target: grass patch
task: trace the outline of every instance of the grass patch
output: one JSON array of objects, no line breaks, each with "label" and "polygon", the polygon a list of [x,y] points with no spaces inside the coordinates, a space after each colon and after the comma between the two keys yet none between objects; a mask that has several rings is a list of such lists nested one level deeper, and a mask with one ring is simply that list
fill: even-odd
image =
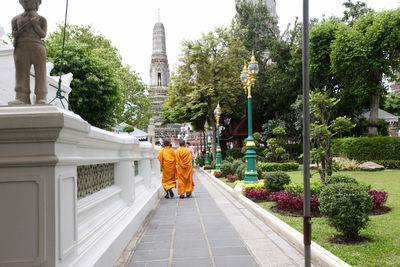
[{"label": "grass patch", "polygon": [[[371,184],[372,189],[388,191],[389,196],[386,205],[392,209],[389,213],[382,215],[374,216],[370,216],[371,221],[366,229],[360,231],[360,235],[368,238],[372,241],[359,244],[349,245],[333,244],[328,242],[329,238],[338,233],[334,228],[329,226],[326,218],[313,218],[312,231],[312,240],[353,266],[400,266],[400,228],[398,224],[400,220],[400,170],[386,170],[377,172],[353,171],[342,171],[337,173],[346,174],[366,183]],[[288,217],[273,213],[276,216],[297,230],[302,233],[302,217]],[[302,171],[288,172],[292,181],[299,182],[303,182]],[[272,213],[270,207],[274,205],[272,201],[258,204]],[[320,179],[318,174],[315,174],[310,181],[316,181]]]},{"label": "grass patch", "polygon": [[219,178],[219,180],[225,183],[232,188],[236,187],[235,186],[234,183],[229,182],[227,179],[228,178]]}]

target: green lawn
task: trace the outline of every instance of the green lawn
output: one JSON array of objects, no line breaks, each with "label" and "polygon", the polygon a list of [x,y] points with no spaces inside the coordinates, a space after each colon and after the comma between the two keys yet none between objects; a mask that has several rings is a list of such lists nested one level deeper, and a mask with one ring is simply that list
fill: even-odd
[{"label": "green lawn", "polygon": [[[328,240],[332,235],[339,234],[334,228],[329,226],[325,218],[313,218],[312,231],[313,241],[314,241],[353,266],[400,266],[400,170],[384,170],[386,171],[373,172],[347,171],[338,173],[345,173],[359,180],[371,184],[372,189],[388,191],[388,200],[385,205],[393,209],[388,214],[376,216],[370,216],[371,220],[368,227],[360,232],[361,236],[368,237],[371,241],[360,244],[352,245],[341,245],[329,243]],[[272,212],[269,208],[275,204],[272,202],[265,203],[259,203],[259,205],[271,212],[277,217],[284,221],[302,233],[302,217],[286,217]],[[291,177],[292,181],[302,182],[302,171],[288,172]],[[320,179],[317,173],[310,179],[313,181]]]},{"label": "green lawn", "polygon": [[236,187],[235,186],[234,183],[228,182],[227,178],[219,178],[219,180],[225,183],[232,188]]}]

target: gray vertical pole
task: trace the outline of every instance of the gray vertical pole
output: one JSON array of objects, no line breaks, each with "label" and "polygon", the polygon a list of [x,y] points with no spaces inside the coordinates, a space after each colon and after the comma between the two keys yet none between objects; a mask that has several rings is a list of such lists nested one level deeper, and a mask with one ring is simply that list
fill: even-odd
[{"label": "gray vertical pole", "polygon": [[303,219],[303,233],[305,264],[306,267],[311,267],[311,229],[310,196],[310,123],[309,100],[309,0],[303,0],[303,75],[303,167],[304,196]]}]

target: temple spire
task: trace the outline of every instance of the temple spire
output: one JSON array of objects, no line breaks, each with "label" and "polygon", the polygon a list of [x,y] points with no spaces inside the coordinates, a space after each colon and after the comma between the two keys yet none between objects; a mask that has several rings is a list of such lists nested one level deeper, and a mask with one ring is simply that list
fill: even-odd
[{"label": "temple spire", "polygon": [[165,89],[169,83],[169,70],[168,59],[166,49],[166,37],[164,25],[160,21],[158,17],[159,21],[155,23],[153,30],[153,43],[151,59],[150,70],[150,88],[154,110],[156,111],[154,117],[156,125],[160,125],[162,120],[161,115],[161,106],[163,102],[167,97],[167,94]]}]

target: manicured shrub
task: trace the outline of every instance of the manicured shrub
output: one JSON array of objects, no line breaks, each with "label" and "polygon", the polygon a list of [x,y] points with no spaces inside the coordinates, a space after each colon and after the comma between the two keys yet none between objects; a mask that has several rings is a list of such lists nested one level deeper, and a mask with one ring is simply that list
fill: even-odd
[{"label": "manicured shrub", "polygon": [[311,195],[320,196],[320,195],[323,185],[320,181],[315,181],[310,183],[310,193]]},{"label": "manicured shrub", "polygon": [[223,176],[222,172],[214,172],[214,176],[217,178],[219,178],[223,177]]},{"label": "manicured shrub", "polygon": [[[264,189],[264,184],[262,183],[253,183],[249,184],[243,184],[242,187],[242,191],[243,195],[246,195],[247,191],[251,190],[252,189]],[[238,179],[236,182],[235,180],[235,185],[237,181],[238,183]]]},{"label": "manicured shrub", "polygon": [[228,161],[223,161],[220,167],[221,171],[224,176],[228,175],[229,173],[233,173],[234,171],[232,167],[232,163]]},{"label": "manicured shrub", "polygon": [[195,160],[195,164],[201,167],[203,167],[205,164],[205,157],[204,155],[200,155],[198,156],[197,156]]},{"label": "manicured shrub", "polygon": [[227,161],[231,163],[235,160],[232,156],[229,156],[225,158],[224,161]]},{"label": "manicured shrub", "polygon": [[236,179],[240,180],[244,180],[245,175],[245,171],[246,167],[245,163],[241,163],[241,165],[238,165],[238,166],[235,171],[234,176],[235,174]]},{"label": "manicured shrub", "polygon": [[226,157],[231,157],[235,159],[240,159],[245,155],[240,151],[243,149],[239,148],[234,148],[226,150]]},{"label": "manicured shrub", "polygon": [[276,163],[272,162],[262,162],[257,164],[257,166],[259,166],[263,172],[284,171],[295,171],[299,169],[299,164],[295,162]]},{"label": "manicured shrub", "polygon": [[341,174],[334,174],[336,175],[328,176],[325,181],[325,185],[340,183],[349,183],[358,184],[358,181],[354,178],[351,177],[347,175]]},{"label": "manicured shrub", "polygon": [[210,166],[211,164],[211,169],[215,169],[216,165],[216,160],[212,160]]},{"label": "manicured shrub", "polygon": [[256,168],[257,176],[258,180],[264,179],[262,177],[263,173],[262,169],[257,165],[256,164]]},{"label": "manicured shrub", "polygon": [[400,160],[374,160],[374,162],[385,167],[387,169],[400,169]]},{"label": "manicured shrub", "polygon": [[[283,191],[277,191],[279,192],[274,192],[270,194],[269,199],[272,201],[276,202],[277,207],[282,210],[294,212],[301,214],[303,214],[303,204],[304,202],[303,197],[296,196],[292,193],[290,193]],[[319,206],[320,204],[318,200],[318,197],[314,195],[313,194],[310,198],[310,210],[313,212],[318,212],[319,210]]]},{"label": "manicured shrub", "polygon": [[[289,184],[285,185],[284,186],[284,190],[285,192],[294,194],[295,196],[302,197],[304,193],[304,190],[303,183],[292,182],[292,180]],[[322,183],[318,181],[315,181],[310,183],[310,194],[315,196],[319,196],[322,187]]]},{"label": "manicured shrub", "polygon": [[343,138],[339,138],[332,140],[332,150],[335,156],[344,155],[350,159],[355,159],[361,162],[364,161],[389,160],[400,160],[400,137],[384,137],[359,137]]},{"label": "manicured shrub", "polygon": [[363,191],[368,192],[371,190],[371,185],[366,183],[362,181],[359,181],[358,183],[363,189]]},{"label": "manicured shrub", "polygon": [[291,194],[293,194],[295,196],[302,196],[303,194],[303,184],[301,183],[291,181],[290,183],[283,186],[285,192]]},{"label": "manicured shrub", "polygon": [[275,192],[283,190],[283,186],[290,183],[290,176],[287,174],[283,172],[277,171],[279,172],[275,172],[269,173],[265,176],[264,180],[264,184],[265,190],[266,188],[268,192]]},{"label": "manicured shrub", "polygon": [[364,191],[362,187],[354,183],[334,183],[326,186],[322,189],[319,200],[320,202],[320,210],[322,214],[326,216],[331,223],[338,231],[343,233],[347,237],[353,237],[358,236],[359,231],[367,226],[369,219],[368,215],[372,207],[372,198],[368,193]]},{"label": "manicured shrub", "polygon": [[373,209],[378,209],[387,201],[388,193],[384,191],[370,190],[369,193],[370,196],[371,194],[373,206]]},{"label": "manicured shrub", "polygon": [[227,180],[232,183],[235,182],[236,178],[233,174],[229,174],[227,175],[226,176]]},{"label": "manicured shrub", "polygon": [[245,164],[242,160],[234,160],[232,163],[232,173],[235,173],[238,167],[240,166],[240,167]]},{"label": "manicured shrub", "polygon": [[246,190],[246,194],[245,196],[255,202],[269,201],[268,200],[268,194],[267,190],[263,189],[248,189]]}]

